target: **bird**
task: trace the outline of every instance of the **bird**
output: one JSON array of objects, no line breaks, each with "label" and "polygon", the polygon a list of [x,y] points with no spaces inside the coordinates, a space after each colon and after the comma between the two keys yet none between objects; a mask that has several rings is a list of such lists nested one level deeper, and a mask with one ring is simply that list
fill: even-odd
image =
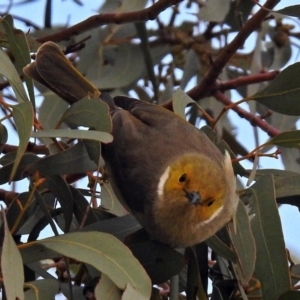
[{"label": "bird", "polygon": [[227,151],[223,154],[211,140],[200,130],[173,112],[161,106],[125,96],[117,96],[113,98],[113,105],[103,93],[100,97],[108,103],[111,110],[113,143],[102,144],[102,155],[104,159],[112,187],[117,197],[126,209],[130,211],[149,234],[152,239],[175,248],[189,247],[204,241],[213,235],[231,220],[236,210],[239,199],[236,190],[236,180],[232,166],[230,155]]},{"label": "bird", "polygon": [[86,96],[95,98],[100,97],[109,107],[112,119],[112,131],[113,139],[112,143],[101,145],[102,152],[110,182],[117,197],[127,210],[132,213],[148,233],[152,239],[175,248],[192,246],[208,239],[233,218],[239,201],[236,191],[236,179],[232,167],[230,155],[227,151],[223,154],[211,140],[200,130],[173,112],[161,106],[153,104],[126,96],[117,96],[112,99],[107,93],[102,93],[79,73],[75,69],[67,60],[58,46],[52,42],[47,42],[38,49],[36,61],[24,67],[24,73],[39,82],[47,86],[60,96],[71,105]]}]

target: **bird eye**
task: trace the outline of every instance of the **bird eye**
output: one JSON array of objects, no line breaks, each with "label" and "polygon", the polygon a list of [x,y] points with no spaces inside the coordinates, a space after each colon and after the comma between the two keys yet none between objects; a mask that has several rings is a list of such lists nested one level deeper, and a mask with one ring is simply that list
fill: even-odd
[{"label": "bird eye", "polygon": [[181,183],[185,181],[186,179],[186,173],[182,174],[179,178],[179,182]]},{"label": "bird eye", "polygon": [[207,203],[207,207],[209,207],[213,204],[215,200],[214,199],[210,199]]}]

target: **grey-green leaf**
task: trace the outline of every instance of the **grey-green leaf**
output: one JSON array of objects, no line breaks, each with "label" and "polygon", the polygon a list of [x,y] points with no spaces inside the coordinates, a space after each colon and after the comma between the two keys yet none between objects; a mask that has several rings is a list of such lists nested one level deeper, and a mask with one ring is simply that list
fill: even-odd
[{"label": "grey-green leaf", "polygon": [[276,13],[280,13],[281,14],[299,18],[300,16],[300,5],[292,5],[294,6],[289,6],[285,7],[282,9],[276,11]]},{"label": "grey-green leaf", "polygon": [[83,142],[80,142],[66,150],[50,156],[45,157],[40,160],[34,165],[29,169],[33,173],[36,169],[40,172],[45,175],[62,175],[67,174],[82,173],[96,169],[97,165],[90,159],[85,146]]},{"label": "grey-green leaf", "polygon": [[287,131],[283,132],[272,138],[266,143],[264,144],[267,145],[273,145],[285,147],[290,148],[299,148],[300,144],[300,130],[293,130],[291,131]]},{"label": "grey-green leaf", "polygon": [[121,299],[122,296],[122,292],[121,291],[114,283],[109,277],[104,274],[102,274],[100,280],[96,286],[95,289],[95,298],[97,299],[116,300]]},{"label": "grey-green leaf", "polygon": [[51,279],[41,279],[43,280],[39,280],[28,282],[26,284],[27,289],[29,287],[30,289],[25,292],[25,294],[26,300],[53,300],[58,292],[59,292],[59,284],[57,280]]},{"label": "grey-green leaf", "polygon": [[256,250],[255,241],[251,231],[249,219],[244,205],[240,200],[235,218],[237,226],[236,231],[236,235],[233,231],[231,236],[233,245],[239,259],[237,263],[238,267],[239,279],[242,285],[247,285],[253,275],[256,257]]},{"label": "grey-green leaf", "polygon": [[112,135],[106,132],[102,132],[93,130],[80,130],[58,129],[50,129],[48,130],[43,130],[36,132],[32,132],[31,136],[39,138],[47,137],[58,138],[62,138],[83,139],[94,140],[99,141],[105,143],[110,143],[113,139]]},{"label": "grey-green leaf", "polygon": [[252,96],[251,95],[251,99],[255,100],[273,110],[280,113],[290,115],[300,115],[300,84],[298,79],[300,75],[300,63],[298,62],[288,67],[284,70],[265,88]]},{"label": "grey-green leaf", "polygon": [[254,216],[251,221],[252,232],[256,242],[257,251],[256,252],[257,256],[254,276],[261,282],[263,299],[276,299],[283,293],[289,290],[291,285],[285,246],[281,224],[278,209],[275,200],[275,194],[274,183],[272,175],[266,175],[257,181],[250,189],[252,193],[252,198],[251,203]]},{"label": "grey-green leaf", "polygon": [[18,73],[13,64],[6,53],[3,51],[1,47],[0,48],[0,74],[7,78],[7,79],[10,83],[13,89],[17,99],[19,103],[23,102],[24,101],[29,101],[24,88],[21,80]]},{"label": "grey-green leaf", "polygon": [[16,105],[12,106],[13,111],[12,113],[18,133],[19,139],[19,143],[16,157],[12,171],[10,177],[10,181],[12,180],[16,172],[19,163],[27,147],[28,142],[30,138],[34,115],[33,111],[32,104],[31,102],[23,102]]},{"label": "grey-green leaf", "polygon": [[100,271],[106,274],[120,289],[124,290],[128,284],[132,285],[140,297],[136,299],[141,299],[149,300],[151,293],[151,282],[145,271],[127,247],[114,237],[108,234],[97,232],[76,232],[46,239],[36,242],[42,245],[61,254],[89,264],[93,266]]},{"label": "grey-green leaf", "polygon": [[185,93],[179,88],[173,94],[172,103],[173,107],[173,111],[184,119],[186,119],[185,108],[186,110],[187,105],[191,103],[195,103],[196,102],[192,99]]},{"label": "grey-green leaf", "polygon": [[111,130],[111,119],[109,115],[109,110],[107,104],[103,102],[100,98],[84,98],[70,106],[70,108],[66,110],[59,123],[65,122],[71,125],[78,126],[82,126],[92,128],[96,130],[109,133]]},{"label": "grey-green leaf", "polygon": [[3,216],[4,224],[4,239],[2,248],[1,261],[1,270],[7,299],[17,299],[24,300],[24,290],[23,292],[24,277],[23,262],[19,251],[10,233],[5,216]]}]

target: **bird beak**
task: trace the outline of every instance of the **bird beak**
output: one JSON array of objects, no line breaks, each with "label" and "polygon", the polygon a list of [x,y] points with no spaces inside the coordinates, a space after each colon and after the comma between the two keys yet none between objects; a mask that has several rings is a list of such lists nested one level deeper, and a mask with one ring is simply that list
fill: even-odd
[{"label": "bird beak", "polygon": [[197,192],[195,191],[189,192],[185,190],[184,190],[186,198],[189,200],[192,205],[202,204],[201,203],[201,195]]}]

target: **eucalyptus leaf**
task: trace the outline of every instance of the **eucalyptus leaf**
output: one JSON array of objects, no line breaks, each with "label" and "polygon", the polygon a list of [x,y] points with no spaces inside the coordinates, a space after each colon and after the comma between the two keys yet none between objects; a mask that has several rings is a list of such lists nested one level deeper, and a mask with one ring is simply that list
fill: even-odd
[{"label": "eucalyptus leaf", "polygon": [[56,129],[49,129],[47,130],[43,130],[36,132],[32,132],[31,135],[32,137],[41,138],[45,137],[56,138],[60,138],[85,139],[99,141],[105,143],[110,143],[113,139],[112,135],[106,132],[102,132],[93,130],[84,130]]},{"label": "eucalyptus leaf", "polygon": [[24,280],[24,274],[22,258],[8,227],[5,215],[4,216],[4,239],[2,248],[1,259],[1,271],[7,299],[18,299],[23,300],[25,299],[24,294],[23,288]]},{"label": "eucalyptus leaf", "polygon": [[277,10],[276,13],[277,13],[290,16],[292,17],[296,17],[299,18],[300,16],[300,5],[291,5],[293,6],[289,6],[282,8],[284,9]]},{"label": "eucalyptus leaf", "polygon": [[229,0],[210,0],[205,2],[202,8],[200,9],[199,18],[204,21],[213,22],[222,22],[225,18],[228,12],[229,12],[231,1]]},{"label": "eucalyptus leaf", "polygon": [[22,102],[12,107],[12,113],[18,133],[19,139],[19,143],[15,161],[10,176],[10,181],[12,181],[18,168],[18,166],[25,151],[27,147],[28,142],[30,138],[34,115],[33,111],[32,102]]},{"label": "eucalyptus leaf", "polygon": [[0,74],[7,78],[7,79],[10,83],[13,89],[16,96],[18,102],[21,103],[24,101],[29,101],[25,91],[24,87],[16,69],[6,53],[3,51],[1,47],[0,48]]},{"label": "eucalyptus leaf", "polygon": [[266,143],[263,145],[274,145],[291,148],[299,148],[300,144],[300,130],[291,130],[293,131],[289,131],[283,132],[272,138]]},{"label": "eucalyptus leaf", "polygon": [[239,279],[242,285],[247,285],[252,277],[254,271],[256,256],[256,247],[254,238],[251,231],[249,219],[244,204],[240,201],[238,206],[237,211],[235,218],[236,224],[236,234],[233,229],[231,232],[231,236],[233,245],[238,258],[237,267],[238,267]]},{"label": "eucalyptus leaf", "polygon": [[96,130],[109,133],[111,130],[112,125],[111,124],[111,119],[109,113],[108,105],[99,98],[94,98],[92,99],[88,98],[84,98],[70,106],[70,108],[66,110],[64,114],[60,120],[60,123],[65,122],[71,125],[76,126],[82,126],[92,128]]},{"label": "eucalyptus leaf", "polygon": [[69,187],[65,180],[60,176],[58,175],[50,175],[52,176],[47,176],[45,181],[43,184],[43,186],[48,188],[57,198],[61,206],[64,217],[64,232],[69,232],[72,221],[73,215],[73,203],[74,201]]},{"label": "eucalyptus leaf", "polygon": [[95,298],[98,299],[116,300],[121,299],[122,295],[122,291],[118,288],[110,278],[104,274],[102,274],[100,279],[98,283],[95,288]]},{"label": "eucalyptus leaf", "polygon": [[[2,24],[5,29],[9,43],[9,47],[14,57],[14,63],[19,74],[22,75],[23,73],[23,68],[31,61],[29,48],[25,34],[20,30],[14,28],[13,19],[11,15],[6,15],[2,20]],[[35,107],[35,102],[33,84],[32,79],[26,76],[25,75],[25,80],[28,92],[31,100]]]},{"label": "eucalyptus leaf", "polygon": [[61,254],[86,263],[90,264],[100,271],[106,274],[120,289],[124,290],[128,284],[131,284],[135,289],[139,296],[139,299],[149,300],[151,293],[151,283],[143,268],[133,256],[127,247],[118,240],[112,236],[104,233],[94,232],[76,232],[46,239],[36,242],[37,243],[42,245]]},{"label": "eucalyptus leaf", "polygon": [[279,296],[278,300],[299,300],[300,298],[300,291],[291,290],[287,292],[286,292]]},{"label": "eucalyptus leaf", "polygon": [[41,159],[35,164],[30,166],[28,170],[30,172],[34,172],[37,170],[45,175],[59,175],[79,173],[83,173],[88,171],[92,171],[97,168],[97,165],[90,159],[84,144],[80,142],[66,150],[50,156],[47,156]]},{"label": "eucalyptus leaf", "polygon": [[300,104],[299,100],[300,94],[300,85],[297,79],[300,73],[300,64],[299,62],[289,66],[285,69],[265,88],[252,96],[251,95],[251,99],[255,100],[273,110],[280,113],[290,115],[300,115]]},{"label": "eucalyptus leaf", "polygon": [[185,93],[180,89],[177,89],[173,94],[173,95],[172,99],[173,111],[184,119],[186,119],[185,108],[186,110],[187,105],[191,104],[196,104],[194,100],[193,100]]},{"label": "eucalyptus leaf", "polygon": [[250,204],[252,207],[252,212],[255,214],[251,221],[252,232],[255,239],[257,250],[257,256],[254,276],[261,282],[263,299],[276,299],[283,293],[290,289],[290,278],[285,246],[281,224],[278,209],[275,200],[275,194],[274,183],[272,175],[266,175],[257,181],[250,189],[252,193],[252,200]]},{"label": "eucalyptus leaf", "polygon": [[[40,159],[37,155],[30,153],[25,153],[21,158],[20,163],[19,163],[13,178],[11,180],[10,178],[14,164],[14,159],[13,161],[4,165],[1,169],[0,176],[0,184],[3,184],[9,182],[9,180],[14,181],[18,181],[23,179],[29,174],[26,174],[25,170],[30,166],[35,163]],[[5,157],[10,154],[14,154],[14,158],[15,159],[17,153],[10,153],[2,157],[1,162],[0,164],[4,163]]]},{"label": "eucalyptus leaf", "polygon": [[53,300],[58,293],[59,291],[59,284],[57,280],[51,279],[41,279],[43,280],[38,280],[26,283],[26,287],[30,289],[25,292],[25,294],[26,300],[32,299],[35,300]]},{"label": "eucalyptus leaf", "polygon": [[55,128],[61,118],[61,117],[68,107],[70,105],[64,101],[57,95],[52,92],[45,92],[47,93],[43,93],[44,99],[39,109],[39,119],[44,129],[48,129]]}]

